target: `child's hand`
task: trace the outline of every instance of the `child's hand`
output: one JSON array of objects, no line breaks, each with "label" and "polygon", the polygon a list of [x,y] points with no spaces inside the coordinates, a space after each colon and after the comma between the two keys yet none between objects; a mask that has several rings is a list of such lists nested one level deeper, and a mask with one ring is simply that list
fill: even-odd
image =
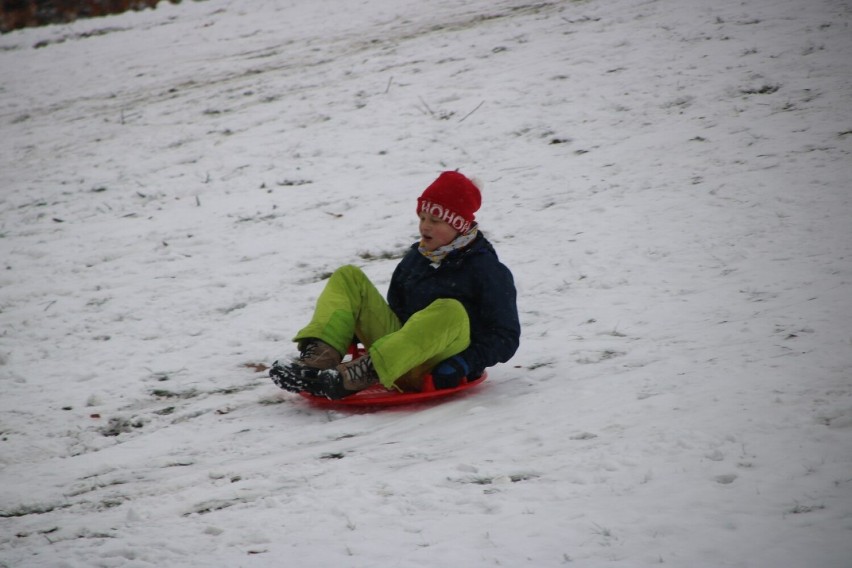
[{"label": "child's hand", "polygon": [[468,363],[460,356],[456,355],[439,363],[432,371],[433,382],[436,389],[456,388],[460,383],[462,378],[466,376],[470,370]]}]

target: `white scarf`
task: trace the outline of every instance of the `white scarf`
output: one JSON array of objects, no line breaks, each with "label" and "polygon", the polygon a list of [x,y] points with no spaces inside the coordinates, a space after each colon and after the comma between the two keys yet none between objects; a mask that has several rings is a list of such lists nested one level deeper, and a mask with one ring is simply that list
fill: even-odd
[{"label": "white scarf", "polygon": [[467,246],[475,239],[478,234],[478,226],[474,225],[468,232],[459,235],[450,243],[431,251],[426,250],[422,245],[418,247],[419,252],[425,257],[430,260],[433,267],[437,268],[450,252],[461,249]]}]

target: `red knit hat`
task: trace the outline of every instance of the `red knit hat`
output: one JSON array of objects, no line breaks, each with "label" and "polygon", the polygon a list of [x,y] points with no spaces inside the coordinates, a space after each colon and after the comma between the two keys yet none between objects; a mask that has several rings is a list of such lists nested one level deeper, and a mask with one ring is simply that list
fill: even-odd
[{"label": "red knit hat", "polygon": [[430,215],[440,218],[461,233],[467,233],[475,219],[475,212],[481,207],[481,194],[478,186],[464,175],[456,171],[445,171],[430,185],[426,188],[418,200],[417,213],[425,212]]}]

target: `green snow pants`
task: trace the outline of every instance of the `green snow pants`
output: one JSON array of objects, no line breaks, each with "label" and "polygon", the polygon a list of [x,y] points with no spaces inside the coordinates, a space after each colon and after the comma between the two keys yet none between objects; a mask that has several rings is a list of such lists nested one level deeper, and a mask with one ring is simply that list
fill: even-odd
[{"label": "green snow pants", "polygon": [[320,339],[345,355],[355,336],[366,347],[383,386],[390,388],[395,385],[399,388],[418,388],[424,375],[440,362],[466,349],[470,342],[470,327],[468,315],[462,304],[455,299],[439,299],[415,314],[403,325],[376,288],[360,268],[347,264],[332,274],[318,300],[311,322],[294,337],[296,342],[310,338]]}]

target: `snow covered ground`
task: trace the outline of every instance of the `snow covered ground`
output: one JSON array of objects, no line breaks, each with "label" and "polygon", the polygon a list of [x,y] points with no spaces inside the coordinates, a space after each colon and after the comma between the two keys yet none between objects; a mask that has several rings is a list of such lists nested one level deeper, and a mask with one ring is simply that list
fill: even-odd
[{"label": "snow covered ground", "polygon": [[[258,567],[619,566],[849,568],[852,562],[852,6],[849,0],[433,0],[211,0],[7,34],[0,43],[0,567]],[[257,368],[295,352],[289,339],[308,316],[327,273],[353,261],[384,287],[400,254],[416,237],[415,198],[441,170],[456,168],[487,182],[480,224],[516,276],[523,328],[522,346],[510,364],[495,367],[481,388],[445,403],[373,412],[326,410],[280,390]]]}]

